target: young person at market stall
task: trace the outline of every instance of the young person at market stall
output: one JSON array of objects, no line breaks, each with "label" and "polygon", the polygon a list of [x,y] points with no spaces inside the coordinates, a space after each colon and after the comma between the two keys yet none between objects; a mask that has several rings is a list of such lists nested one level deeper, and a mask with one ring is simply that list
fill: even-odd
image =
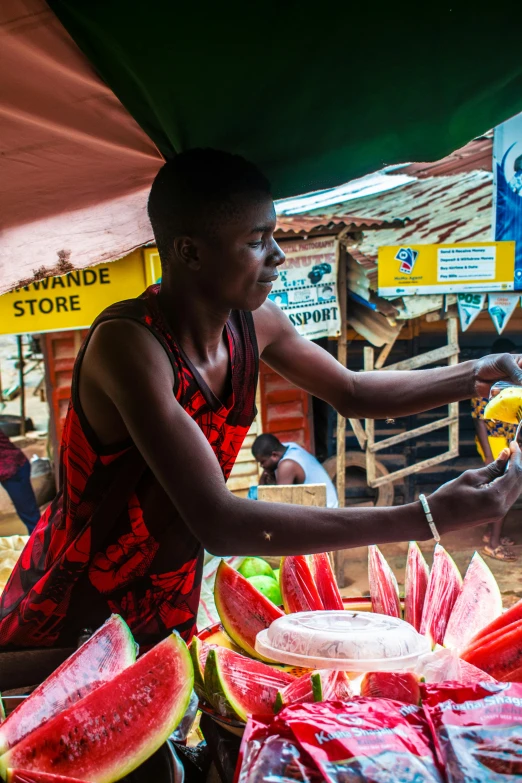
[{"label": "young person at market stall", "polygon": [[[276,220],[269,183],[256,167],[240,157],[211,150],[191,150],[166,163],[153,182],[148,209],[162,263],[162,284],[148,289],[141,297],[111,306],[94,323],[75,363],[71,402],[64,429],[61,457],[62,490],[39,522],[2,595],[0,606],[0,646],[47,646],[74,641],[81,629],[97,627],[112,611],[123,615],[139,643],[146,647],[176,628],[187,641],[194,634],[204,548],[215,555],[310,553],[371,544],[432,537],[420,502],[389,508],[317,508],[258,502],[233,496],[225,483],[254,416],[258,357],[291,382],[326,401],[345,417],[399,417],[489,392],[490,385],[501,378],[522,384],[521,358],[503,354],[450,367],[409,372],[352,373],[314,343],[299,336],[284,313],[267,298],[285,256],[274,239]],[[430,495],[429,504],[440,533],[501,519],[519,495],[522,475],[522,453],[514,447],[506,473],[507,454],[488,467],[467,472]]]}]

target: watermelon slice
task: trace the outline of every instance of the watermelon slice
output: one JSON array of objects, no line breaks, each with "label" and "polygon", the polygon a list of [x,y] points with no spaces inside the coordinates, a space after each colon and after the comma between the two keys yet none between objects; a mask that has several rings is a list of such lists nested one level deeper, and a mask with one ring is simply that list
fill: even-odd
[{"label": "watermelon slice", "polygon": [[314,701],[323,701],[336,700],[345,701],[352,698],[353,694],[347,674],[343,671],[327,670],[321,670],[312,673],[311,677],[314,697]]},{"label": "watermelon slice", "polygon": [[88,694],[113,678],[135,662],[137,648],[129,628],[120,615],[113,615],[76,651],[52,674],[21,703],[0,726],[0,755],[24,738],[27,734]]},{"label": "watermelon slice", "polygon": [[71,777],[22,769],[9,769],[7,773],[7,783],[84,783],[84,781]]},{"label": "watermelon slice", "polygon": [[368,562],[369,584],[373,612],[400,618],[401,616],[401,610],[398,587],[397,581],[393,572],[379,549],[375,544],[368,547]]},{"label": "watermelon slice", "polygon": [[489,674],[497,680],[510,681],[510,675],[522,667],[522,620],[513,623],[498,637],[475,648],[469,652],[464,652],[460,655],[463,659]]},{"label": "watermelon slice", "polygon": [[406,568],[405,581],[404,619],[408,622],[418,631],[420,631],[423,609],[429,578],[429,568],[417,543],[412,540],[409,545]]},{"label": "watermelon slice", "polygon": [[444,646],[457,650],[465,648],[481,629],[500,616],[502,611],[502,597],[497,583],[489,568],[479,554],[475,552],[468,567],[461,591],[456,601],[449,619],[444,638]]},{"label": "watermelon slice", "polygon": [[302,555],[282,557],[280,571],[280,584],[284,607],[287,613],[322,610],[324,606],[315,583],[310,565],[306,557]]},{"label": "watermelon slice", "polygon": [[343,601],[338,588],[328,553],[315,554],[310,557],[312,574],[325,610],[343,610],[344,606]]},{"label": "watermelon slice", "polygon": [[522,619],[522,600],[520,600],[510,608],[479,631],[471,641],[473,643],[487,636],[496,631],[509,625],[514,622]]},{"label": "watermelon slice", "polygon": [[307,673],[289,684],[277,693],[274,706],[274,712],[278,713],[285,707],[291,704],[311,703],[315,701],[313,688],[311,674]]},{"label": "watermelon slice", "polygon": [[211,646],[202,641],[196,636],[194,636],[189,647],[194,670],[194,689],[198,697],[203,701],[207,700],[204,683],[204,671],[209,650],[211,649]]},{"label": "watermelon slice", "polygon": [[492,682],[496,682],[496,680],[488,674],[480,669],[464,660],[460,659],[459,664],[460,674],[458,680],[459,684],[466,686],[477,684],[488,681]]},{"label": "watermelon slice", "polygon": [[274,620],[283,616],[283,612],[264,596],[245,578],[222,560],[217,571],[214,590],[215,603],[223,626],[228,634],[239,647],[250,655],[256,658],[262,658],[255,650],[255,640],[258,632],[269,627]]},{"label": "watermelon slice", "polygon": [[446,629],[451,613],[462,588],[462,578],[454,561],[441,545],[437,544],[435,548],[433,563],[429,579],[422,617],[420,632],[428,637],[433,645],[438,644],[443,644]]},{"label": "watermelon slice", "polygon": [[140,658],[130,667],[33,731],[0,758],[0,773],[5,779],[8,768],[52,773],[100,783],[110,783],[123,777],[131,772],[153,754],[166,740],[181,720],[189,703],[193,686],[193,671],[189,651],[180,636],[172,634]]},{"label": "watermelon slice", "polygon": [[216,648],[209,651],[205,667],[205,689],[213,707],[222,716],[246,721],[249,714],[261,717],[273,716],[273,708],[278,692],[295,680],[293,676],[260,662],[223,648]]},{"label": "watermelon slice", "polygon": [[[522,667],[519,668],[511,672],[500,680],[502,681],[509,682],[515,682],[519,683],[522,682]],[[494,678],[489,678],[492,679]]]},{"label": "watermelon slice", "polygon": [[473,641],[460,653],[461,657],[466,659],[473,653],[482,647],[501,638],[506,634],[511,632],[517,627],[522,628],[522,620],[513,622],[509,625],[499,629],[482,638],[479,638],[475,641]]},{"label": "watermelon slice", "polygon": [[0,695],[0,723],[4,722],[6,718],[5,710],[1,694]]},{"label": "watermelon slice", "polygon": [[382,698],[391,699],[409,704],[419,705],[421,696],[420,691],[419,679],[412,672],[370,672],[365,674],[361,682],[361,696],[365,697]]}]

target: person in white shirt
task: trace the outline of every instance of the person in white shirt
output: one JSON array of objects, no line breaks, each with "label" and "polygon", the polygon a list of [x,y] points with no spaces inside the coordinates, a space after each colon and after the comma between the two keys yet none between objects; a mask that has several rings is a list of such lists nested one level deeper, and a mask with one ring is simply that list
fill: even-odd
[{"label": "person in white shirt", "polygon": [[260,485],[273,484],[285,485],[294,484],[326,484],[327,508],[338,508],[338,499],[335,487],[324,468],[316,458],[296,443],[281,443],[275,435],[266,433],[257,437],[253,444],[252,449],[253,456],[263,469]]}]

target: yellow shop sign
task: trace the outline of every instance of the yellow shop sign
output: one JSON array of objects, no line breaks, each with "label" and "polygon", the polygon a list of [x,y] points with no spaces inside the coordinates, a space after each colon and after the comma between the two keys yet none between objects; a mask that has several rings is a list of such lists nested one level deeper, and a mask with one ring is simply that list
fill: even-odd
[{"label": "yellow shop sign", "polygon": [[383,246],[378,249],[378,291],[381,296],[402,296],[422,294],[440,294],[474,292],[495,292],[510,291],[514,289],[515,242],[501,242]]},{"label": "yellow shop sign", "polygon": [[138,296],[152,283],[157,281],[161,274],[158,254],[155,249],[136,250],[128,256],[111,263],[102,264],[82,270],[75,270],[65,275],[46,278],[0,296],[0,334],[38,333],[89,327],[98,315],[108,306],[118,301]]}]

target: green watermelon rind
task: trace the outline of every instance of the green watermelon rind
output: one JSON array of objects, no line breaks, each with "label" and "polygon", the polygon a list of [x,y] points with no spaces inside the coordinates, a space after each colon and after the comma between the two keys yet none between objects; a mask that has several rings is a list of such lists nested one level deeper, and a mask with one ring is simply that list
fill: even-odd
[{"label": "green watermelon rind", "polygon": [[4,705],[1,693],[0,694],[0,724],[4,722],[6,718],[5,708]]},{"label": "green watermelon rind", "polygon": [[204,681],[204,669],[201,663],[201,648],[204,643],[196,636],[194,636],[189,646],[189,650],[193,666],[194,674],[194,689],[199,699],[206,701],[208,700],[206,693]]},{"label": "green watermelon rind", "polygon": [[207,658],[205,669],[205,691],[213,707],[221,716],[234,719],[238,719],[246,723],[247,719],[247,713],[243,710],[241,706],[231,695],[227,685],[224,680],[219,662],[219,658],[215,649],[211,649]]},{"label": "green watermelon rind", "polygon": [[[104,723],[103,713],[96,714],[96,709],[103,701],[103,696],[107,693],[112,697],[112,691],[121,697],[125,685],[129,688],[133,686],[132,678],[140,677],[148,656],[154,654],[158,655],[158,648],[161,648],[160,654],[171,655],[179,664],[179,676],[180,686],[170,707],[163,716],[161,724],[151,727],[150,722],[142,720],[141,746],[137,752],[134,746],[125,745],[125,737],[121,738],[119,746],[115,751],[113,761],[107,760],[103,768],[88,767],[80,773],[87,779],[92,776],[99,783],[111,783],[129,774],[156,752],[175,729],[183,717],[189,704],[193,688],[194,679],[192,662],[187,645],[177,633],[173,633],[142,657],[133,665],[102,686],[47,722],[24,740],[0,757],[0,775],[5,781],[8,768],[24,767],[20,763],[20,747],[26,742],[32,753],[38,754],[38,741],[45,747],[49,740],[46,736],[66,725],[68,720],[73,723],[72,718],[80,718],[82,726],[90,720],[96,725]],[[122,764],[121,753],[123,747],[128,747],[128,752]],[[79,773],[81,764],[77,759],[76,764]],[[146,738],[147,728],[150,736]],[[151,712],[155,708],[152,703]]]},{"label": "green watermelon rind", "polygon": [[[88,676],[89,672],[88,667],[81,668],[82,656],[88,655],[87,651],[110,630],[114,629],[118,631],[118,645],[114,639],[111,648],[121,656],[120,671],[125,670],[136,661],[137,646],[130,629],[121,616],[113,614],[84,644],[70,656],[13,711],[0,725],[0,755],[15,745],[43,722],[51,719],[87,694],[80,695],[75,689],[70,689],[71,684],[76,685],[76,681],[70,674],[72,667],[76,666],[76,675],[82,672],[86,678],[82,686],[93,685],[92,690],[102,687],[104,680],[97,678],[89,682]],[[59,684],[62,698],[51,709],[48,694],[55,684]],[[118,674],[111,671],[111,679]],[[30,715],[29,726],[27,729],[27,722]]]}]

